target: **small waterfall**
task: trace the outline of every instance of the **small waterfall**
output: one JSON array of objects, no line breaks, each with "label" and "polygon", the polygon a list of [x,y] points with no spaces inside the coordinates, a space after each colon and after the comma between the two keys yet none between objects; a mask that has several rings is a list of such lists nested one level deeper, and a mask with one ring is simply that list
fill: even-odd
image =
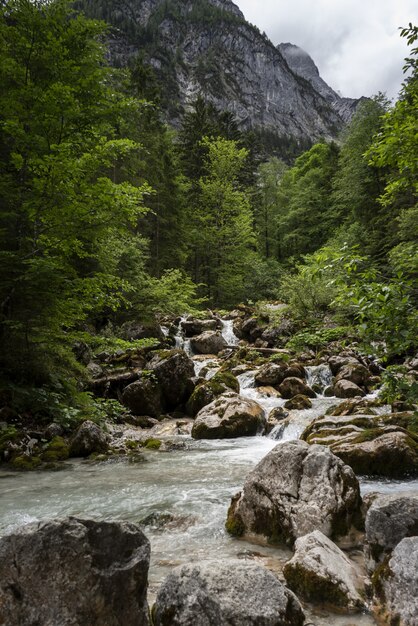
[{"label": "small waterfall", "polygon": [[233,327],[233,320],[221,320],[222,325],[222,329],[221,333],[223,337],[229,346],[237,346],[239,343],[239,338],[235,335]]},{"label": "small waterfall", "polygon": [[175,336],[175,348],[178,349],[184,350],[188,356],[192,356],[193,352],[191,348],[191,344],[190,339],[185,338],[182,326],[183,322],[188,318],[184,315],[180,320],[177,333]]},{"label": "small waterfall", "polygon": [[316,391],[322,395],[326,388],[332,385],[332,372],[327,364],[320,364],[322,365],[306,367],[306,376],[307,384]]}]

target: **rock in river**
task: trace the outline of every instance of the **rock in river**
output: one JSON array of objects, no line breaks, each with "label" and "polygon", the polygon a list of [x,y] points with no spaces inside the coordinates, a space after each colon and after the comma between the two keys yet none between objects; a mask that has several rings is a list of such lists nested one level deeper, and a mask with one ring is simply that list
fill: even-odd
[{"label": "rock in river", "polygon": [[304,614],[296,597],[268,570],[253,563],[247,563],[240,561],[223,561],[186,565],[175,569],[163,583],[158,593],[153,612],[155,626],[304,626]]},{"label": "rock in river", "polygon": [[404,538],[395,548],[390,559],[378,569],[373,577],[376,610],[384,624],[400,626],[418,626],[418,537]]},{"label": "rock in river", "polygon": [[227,347],[227,343],[219,331],[206,331],[199,335],[191,339],[191,346],[194,352],[201,354],[218,354],[219,352]]},{"label": "rock in river", "polygon": [[364,608],[364,602],[359,593],[361,586],[361,581],[353,565],[343,552],[328,538],[319,531],[315,531],[295,541],[295,553],[292,559],[285,565],[284,573],[288,586],[299,596],[314,603],[324,603],[352,610],[358,610]]},{"label": "rock in river", "polygon": [[203,408],[197,415],[192,431],[192,437],[195,439],[211,439],[234,438],[244,436],[252,436],[264,428],[266,421],[263,409],[257,402],[243,397],[235,393],[225,393],[210,404]]},{"label": "rock in river", "polygon": [[233,498],[228,514],[226,529],[234,535],[261,535],[274,542],[283,542],[291,544],[298,538],[315,530],[319,530],[328,537],[334,537],[346,534],[353,521],[357,520],[361,503],[358,481],[351,468],[346,465],[327,448],[319,445],[310,446],[299,440],[279,444],[263,459],[248,476],[244,485],[243,492]]},{"label": "rock in river", "polygon": [[102,522],[70,518],[25,526],[0,540],[0,623],[9,626],[55,626],[59,625],[84,626],[91,625],[110,626],[148,626],[147,581],[150,553],[149,541],[137,525],[126,522]]}]

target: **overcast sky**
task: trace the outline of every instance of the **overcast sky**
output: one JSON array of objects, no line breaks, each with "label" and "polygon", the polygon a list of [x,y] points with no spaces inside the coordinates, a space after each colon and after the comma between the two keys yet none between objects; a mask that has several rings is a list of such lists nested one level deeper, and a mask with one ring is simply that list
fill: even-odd
[{"label": "overcast sky", "polygon": [[313,58],[324,80],[334,89],[349,97],[371,96],[382,90],[391,98],[396,97],[402,82],[402,65],[408,49],[404,40],[399,37],[398,26],[407,26],[410,22],[418,24],[418,0],[234,0],[249,21],[258,26],[261,31],[265,31],[274,44],[289,42],[296,44],[305,49]]}]

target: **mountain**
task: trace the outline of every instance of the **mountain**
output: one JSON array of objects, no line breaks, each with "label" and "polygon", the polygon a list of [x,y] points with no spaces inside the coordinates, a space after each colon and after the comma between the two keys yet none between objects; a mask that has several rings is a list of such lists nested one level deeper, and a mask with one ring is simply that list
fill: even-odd
[{"label": "mountain", "polygon": [[110,36],[110,61],[117,66],[125,66],[139,57],[153,69],[161,90],[163,107],[170,122],[177,126],[185,108],[199,93],[219,109],[232,112],[242,128],[259,130],[302,143],[313,142],[319,139],[335,139],[349,118],[354,107],[336,94],[315,73],[313,60],[306,73],[287,48],[277,47],[254,26],[247,22],[238,7],[230,0],[81,0],[83,8],[88,15],[104,19],[113,26]]},{"label": "mountain", "polygon": [[298,46],[291,43],[282,43],[277,46],[292,71],[299,76],[306,79],[319,94],[333,107],[344,122],[349,122],[361,100],[342,97],[329,86],[321,77],[318,69],[313,60],[308,53]]}]

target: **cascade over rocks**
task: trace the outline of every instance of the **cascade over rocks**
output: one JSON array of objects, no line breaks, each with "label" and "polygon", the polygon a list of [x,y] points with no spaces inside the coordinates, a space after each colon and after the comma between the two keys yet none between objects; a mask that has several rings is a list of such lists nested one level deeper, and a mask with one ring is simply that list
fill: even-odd
[{"label": "cascade over rocks", "polygon": [[298,538],[315,530],[319,530],[328,537],[342,536],[347,533],[352,523],[357,521],[360,511],[361,501],[358,481],[352,470],[339,459],[326,447],[317,445],[311,447],[301,440],[278,444],[256,467],[247,477],[242,492],[233,498],[228,513],[226,529],[234,535],[262,535],[271,541],[291,544]]},{"label": "cascade over rocks", "polygon": [[366,515],[365,528],[365,556],[367,569],[371,573],[379,566],[404,537],[418,536],[418,493],[405,493],[403,494],[392,494],[378,495],[373,501]]},{"label": "cascade over rocks", "polygon": [[108,437],[98,425],[91,421],[88,420],[83,422],[75,434],[70,444],[70,448],[69,452],[71,457],[86,457],[93,453],[103,453],[108,451]]},{"label": "cascade over rocks", "polygon": [[27,525],[0,539],[0,623],[9,626],[55,626],[59,624],[75,626],[97,625],[108,626],[148,626],[147,581],[150,553],[149,541],[137,525],[126,522],[104,522],[70,518],[63,520],[57,520]]},{"label": "cascade over rocks", "polygon": [[295,545],[295,553],[292,559],[285,564],[284,575],[288,586],[299,596],[314,603],[324,603],[346,608],[350,610],[358,610],[364,608],[364,603],[358,590],[362,586],[353,564],[335,544],[318,530],[296,540]]},{"label": "cascade over rocks", "polygon": [[192,349],[195,353],[202,354],[217,354],[223,350],[227,347],[227,343],[219,331],[206,331],[201,334],[191,339],[191,345]]},{"label": "cascade over rocks", "polygon": [[187,338],[188,337],[193,337],[201,334],[207,331],[215,331],[219,326],[219,320],[215,319],[208,319],[204,320],[196,319],[187,319],[182,322],[181,326]]},{"label": "cascade over rocks", "polygon": [[199,412],[194,423],[191,436],[195,439],[213,439],[232,438],[255,435],[264,428],[266,421],[262,407],[256,402],[243,397],[235,393],[225,393],[218,398]]},{"label": "cascade over rocks", "polygon": [[173,570],[163,583],[158,593],[153,610],[154,626],[304,626],[304,613],[297,598],[268,570],[256,564],[239,561],[223,561],[181,566]]},{"label": "cascade over rocks", "polygon": [[403,539],[395,548],[390,559],[378,569],[373,577],[374,598],[376,611],[383,622],[389,626],[395,625],[404,626],[416,626],[418,613],[418,536]]}]

